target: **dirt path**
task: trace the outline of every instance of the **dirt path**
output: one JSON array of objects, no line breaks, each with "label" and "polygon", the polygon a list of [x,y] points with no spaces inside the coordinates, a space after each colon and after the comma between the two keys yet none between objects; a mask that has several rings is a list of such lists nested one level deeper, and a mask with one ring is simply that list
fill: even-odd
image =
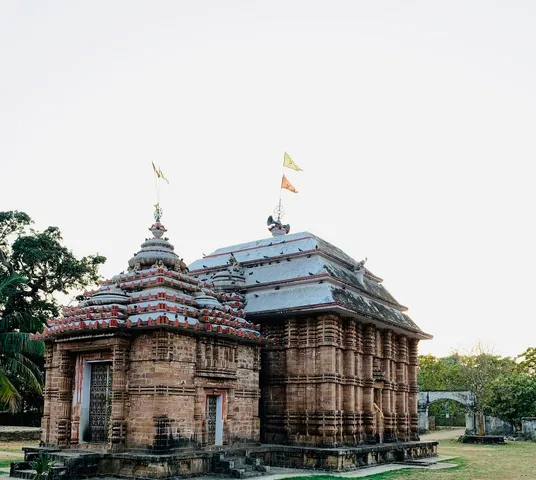
[{"label": "dirt path", "polygon": [[425,434],[420,435],[421,441],[436,441],[445,440],[456,439],[465,433],[465,428],[456,428],[454,429],[444,429],[438,430]]}]

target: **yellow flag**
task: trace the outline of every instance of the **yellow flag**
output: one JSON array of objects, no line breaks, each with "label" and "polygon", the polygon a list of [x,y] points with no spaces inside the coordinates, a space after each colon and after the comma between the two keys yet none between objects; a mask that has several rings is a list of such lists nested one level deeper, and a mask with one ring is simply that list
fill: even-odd
[{"label": "yellow flag", "polygon": [[157,177],[160,178],[160,173],[156,166],[155,165],[153,161],[152,164],[153,170]]},{"label": "yellow flag", "polygon": [[284,161],[283,166],[298,171],[304,171],[299,167],[298,167],[289,155],[285,152],[284,155]]},{"label": "yellow flag", "polygon": [[294,193],[298,193],[294,186],[289,182],[285,175],[283,175],[282,178],[281,188],[284,189],[286,189]]},{"label": "yellow flag", "polygon": [[164,180],[169,184],[169,181],[168,180],[164,175],[160,168],[158,170],[159,179],[160,178]]},{"label": "yellow flag", "polygon": [[169,185],[169,182],[167,178],[164,175],[161,169],[156,167],[153,161],[152,164],[153,170],[157,178],[160,179],[165,180]]}]

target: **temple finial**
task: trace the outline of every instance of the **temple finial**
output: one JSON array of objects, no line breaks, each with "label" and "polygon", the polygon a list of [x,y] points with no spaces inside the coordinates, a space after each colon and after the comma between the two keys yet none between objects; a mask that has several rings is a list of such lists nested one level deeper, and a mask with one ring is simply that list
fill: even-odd
[{"label": "temple finial", "polygon": [[154,214],[155,222],[149,229],[153,234],[154,238],[161,238],[167,230],[161,222],[161,218],[163,214],[163,210],[159,203],[155,204],[155,209]]},{"label": "temple finial", "polygon": [[155,209],[154,213],[154,217],[156,222],[160,222],[161,218],[163,214],[163,210],[158,201],[158,203],[154,205]]},{"label": "temple finial", "polygon": [[283,208],[281,204],[281,199],[280,199],[277,207],[275,208],[273,212],[276,216],[275,220],[271,214],[267,220],[267,225],[269,230],[272,234],[272,236],[279,236],[284,235],[289,233],[290,229],[290,224],[283,225],[281,220],[284,214]]}]

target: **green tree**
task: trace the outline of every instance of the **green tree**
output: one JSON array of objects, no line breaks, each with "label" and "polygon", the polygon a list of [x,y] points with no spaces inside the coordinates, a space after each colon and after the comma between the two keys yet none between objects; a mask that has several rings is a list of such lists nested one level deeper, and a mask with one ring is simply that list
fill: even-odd
[{"label": "green tree", "polygon": [[[15,410],[17,402],[20,398],[14,379],[19,379],[32,391],[41,392],[42,374],[38,367],[29,359],[33,355],[43,355],[43,346],[41,342],[30,339],[29,333],[15,329],[1,318],[0,323],[0,405],[8,406],[11,410]],[[24,279],[17,275],[11,275],[0,281],[0,306],[6,303],[9,297],[15,293],[24,283]]]},{"label": "green tree", "polygon": [[473,349],[471,353],[466,355],[460,355],[460,363],[462,367],[462,374],[468,390],[471,390],[475,394],[476,402],[476,412],[478,416],[478,435],[484,435],[484,415],[486,411],[490,411],[493,399],[493,393],[492,386],[493,382],[501,376],[506,376],[517,369],[515,361],[508,357],[503,358],[485,349],[481,344],[477,344]]},{"label": "green tree", "polygon": [[463,370],[460,361],[460,355],[454,354],[450,356],[439,358],[432,355],[423,355],[419,357],[418,383],[420,390],[440,390],[444,391],[453,390],[462,390],[468,388],[463,375]]},{"label": "green tree", "polygon": [[523,417],[536,416],[536,376],[523,371],[513,371],[509,373],[501,375],[494,380],[490,386],[490,399],[489,404],[492,410],[493,414],[515,423],[519,426]]},{"label": "green tree", "polygon": [[60,292],[66,294],[73,289],[79,289],[98,281],[98,268],[105,261],[104,257],[97,255],[86,256],[79,259],[63,245],[60,230],[56,227],[49,227],[41,233],[31,228],[32,220],[25,212],[9,211],[0,213],[0,393],[0,403],[8,406],[13,409],[20,397],[15,384],[23,382],[30,391],[40,392],[42,381],[42,374],[31,359],[34,355],[43,355],[43,345],[39,342],[30,339],[30,334],[41,332],[48,319],[59,316],[60,306],[54,295]]},{"label": "green tree", "polygon": [[520,370],[532,375],[536,375],[536,347],[528,347],[527,350],[516,358],[519,362]]},{"label": "green tree", "polygon": [[[461,390],[467,390],[467,385],[463,376],[462,368],[459,355],[455,354],[446,357],[439,358],[432,355],[423,355],[419,357],[419,361],[418,382],[420,390],[438,390],[442,391]],[[457,424],[464,425],[464,420],[465,408],[460,404],[446,400],[440,400],[431,404],[429,408],[429,415],[434,416],[436,420],[436,425],[440,425],[444,426]],[[449,418],[446,417],[448,408]]]}]

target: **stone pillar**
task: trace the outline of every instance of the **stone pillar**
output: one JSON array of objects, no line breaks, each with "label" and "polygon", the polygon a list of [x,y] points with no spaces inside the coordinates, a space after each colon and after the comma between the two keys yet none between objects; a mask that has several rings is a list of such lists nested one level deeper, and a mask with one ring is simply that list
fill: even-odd
[{"label": "stone pillar", "polygon": [[[419,431],[421,434],[424,433],[428,432],[429,428],[428,417],[428,405],[419,405],[418,412]],[[467,422],[467,418],[466,416],[466,420]]]},{"label": "stone pillar", "polygon": [[356,373],[356,405],[355,409],[357,417],[356,416],[357,428],[357,441],[360,445],[365,442],[365,430],[363,420],[363,413],[364,409],[363,402],[363,389],[364,385],[363,378],[363,325],[359,322],[356,326],[356,365],[355,369]]},{"label": "stone pillar", "polygon": [[128,414],[126,405],[127,401],[127,374],[129,362],[129,344],[127,340],[118,344],[113,347],[112,382],[112,392],[111,417],[110,421],[111,431],[108,436],[110,440],[110,448],[114,450],[119,450],[126,446],[127,418]]},{"label": "stone pillar", "polygon": [[43,391],[44,401],[43,416],[41,422],[41,430],[42,428],[41,439],[42,443],[46,446],[51,445],[52,440],[51,429],[51,407],[53,402],[52,381],[54,375],[53,368],[53,356],[55,344],[51,342],[46,342],[45,359],[45,372],[46,370],[44,392]]},{"label": "stone pillar", "polygon": [[407,406],[408,400],[407,365],[408,360],[407,339],[405,336],[399,336],[398,340],[397,377],[397,399],[396,403],[397,415],[397,436],[399,440],[406,441],[409,439],[408,430],[409,426],[409,422]]},{"label": "stone pillar", "polygon": [[70,446],[71,428],[72,391],[74,364],[70,351],[66,349],[62,349],[58,351],[59,357],[59,365],[57,382],[58,390],[58,395],[56,404],[52,407],[54,412],[53,416],[57,425],[57,446],[60,448],[67,448]]},{"label": "stone pillar", "polygon": [[397,438],[396,435],[394,407],[392,403],[392,393],[394,384],[392,380],[393,371],[392,373],[393,345],[393,332],[389,330],[385,331],[383,336],[384,348],[384,354],[383,367],[385,376],[382,402],[383,404],[384,426],[384,442],[395,442]]},{"label": "stone pillar", "polygon": [[469,435],[473,434],[473,436],[476,432],[475,423],[475,412],[471,410],[466,412],[466,434]]},{"label": "stone pillar", "polygon": [[343,354],[344,356],[342,368],[343,378],[344,383],[343,388],[343,443],[349,445],[354,445],[358,443],[358,425],[356,413],[356,398],[357,394],[356,377],[356,322],[352,319],[347,319],[344,325],[344,347]]},{"label": "stone pillar", "polygon": [[371,324],[367,324],[364,328],[363,366],[363,420],[365,431],[365,442],[371,444],[376,443],[376,428],[374,420],[375,416],[373,404],[374,402],[374,387],[373,364],[373,358],[375,351],[376,341],[375,326]]},{"label": "stone pillar", "polygon": [[418,407],[417,405],[418,401],[418,385],[417,381],[418,359],[418,339],[410,339],[408,343],[408,376],[409,396],[408,400],[410,440],[415,441],[419,441],[419,430]]},{"label": "stone pillar", "polygon": [[337,390],[336,386],[337,358],[337,349],[339,336],[339,318],[335,315],[318,316],[316,328],[317,340],[316,354],[317,352],[316,364],[317,370],[316,375],[318,380],[317,391],[321,391],[317,404],[321,407],[317,409],[320,420],[320,424],[318,430],[320,444],[327,446],[335,446],[338,432],[337,423]]}]

